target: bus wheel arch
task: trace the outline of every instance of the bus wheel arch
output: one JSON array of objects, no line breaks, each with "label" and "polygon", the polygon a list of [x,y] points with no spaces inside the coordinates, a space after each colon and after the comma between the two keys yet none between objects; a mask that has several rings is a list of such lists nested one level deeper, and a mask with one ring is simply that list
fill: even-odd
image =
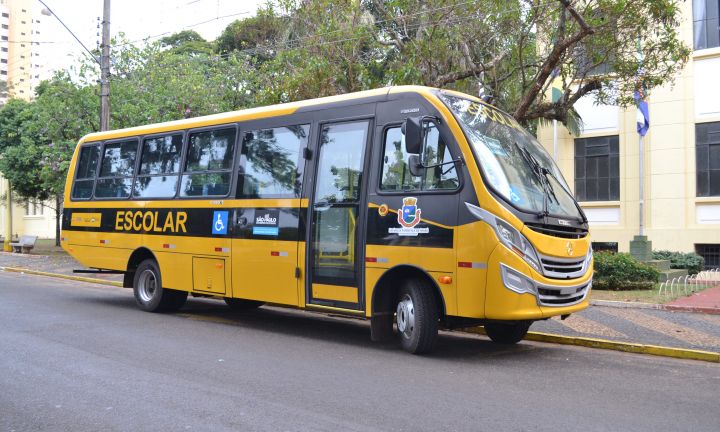
[{"label": "bus wheel arch", "polygon": [[371,338],[375,341],[386,341],[394,339],[393,320],[399,300],[405,286],[411,282],[420,289],[430,292],[434,301],[436,317],[443,318],[446,312],[444,300],[439,287],[430,275],[424,270],[418,267],[409,265],[400,265],[387,270],[376,283],[372,293],[371,310]]},{"label": "bus wheel arch", "polygon": [[134,251],[129,258],[123,280],[123,287],[129,288],[133,288],[135,274],[138,267],[142,262],[148,259],[154,259],[157,263],[157,259],[155,256],[148,248],[140,247]]}]

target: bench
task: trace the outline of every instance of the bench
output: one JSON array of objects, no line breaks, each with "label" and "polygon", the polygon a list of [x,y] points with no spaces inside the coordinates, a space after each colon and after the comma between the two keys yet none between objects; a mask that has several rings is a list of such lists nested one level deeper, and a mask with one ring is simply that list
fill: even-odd
[{"label": "bench", "polygon": [[11,242],[10,245],[13,249],[14,252],[28,253],[34,248],[37,238],[37,236],[24,235],[20,237],[19,242]]}]

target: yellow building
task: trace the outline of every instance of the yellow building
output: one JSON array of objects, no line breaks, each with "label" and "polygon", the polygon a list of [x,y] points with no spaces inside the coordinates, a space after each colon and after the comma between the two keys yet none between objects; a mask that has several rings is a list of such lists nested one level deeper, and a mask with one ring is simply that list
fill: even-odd
[{"label": "yellow building", "polygon": [[[34,94],[34,88],[44,76],[42,48],[42,21],[47,18],[41,14],[41,3],[31,0],[0,0],[0,80],[7,83],[7,95],[0,97],[0,103],[4,103],[8,97],[30,100]],[[2,198],[0,206],[0,237],[6,237],[8,227],[13,236],[26,234],[39,236],[41,238],[55,238],[54,211],[40,203],[12,200],[10,219],[7,209],[8,197],[8,182],[0,176],[0,194]]]},{"label": "yellow building", "polygon": [[[680,35],[694,50],[685,68],[678,73],[674,84],[652,89],[649,96],[650,130],[644,138],[644,160],[645,234],[652,243],[653,250],[694,251],[705,257],[707,266],[720,267],[720,84],[720,31],[718,27],[718,1],[694,0],[680,3],[683,13]],[[576,107],[586,125],[580,137],[571,136],[563,126],[558,126],[557,160],[565,176],[590,220],[592,237],[597,249],[607,248],[627,252],[631,241],[639,232],[639,136],[636,131],[636,107],[597,106],[590,95],[579,101]],[[543,126],[538,131],[538,138],[550,153],[554,152],[553,127]]]}]

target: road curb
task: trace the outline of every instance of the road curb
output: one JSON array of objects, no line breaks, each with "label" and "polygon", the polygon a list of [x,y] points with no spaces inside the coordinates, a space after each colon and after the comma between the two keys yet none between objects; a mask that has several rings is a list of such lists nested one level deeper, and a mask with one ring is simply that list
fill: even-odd
[{"label": "road curb", "polygon": [[[668,357],[681,359],[705,361],[715,363],[720,363],[720,353],[715,352],[641,344],[635,343],[619,342],[601,339],[580,337],[574,337],[538,332],[528,332],[524,340],[577,346],[600,349],[620,351],[624,352]],[[465,330],[466,332],[485,335],[486,333],[482,327],[473,327]]]},{"label": "road curb", "polygon": [[4,271],[19,273],[23,273],[64,279],[99,284],[114,286],[119,287],[124,287],[121,282],[85,277],[68,275],[57,273],[46,272],[22,268],[12,267],[0,267]]},{"label": "road curb", "polygon": [[632,308],[637,309],[648,309],[668,311],[683,312],[710,314],[720,314],[720,308],[676,305],[669,305],[648,303],[636,302],[628,302],[604,300],[591,300],[590,304],[596,306],[620,308],[628,309]]},{"label": "road curb", "polygon": [[[601,339],[565,336],[538,332],[528,332],[525,340],[610,350],[675,358],[720,363],[720,353],[714,352],[631,343],[619,342]],[[119,282],[85,277],[60,274],[13,267],[0,267],[4,271],[44,276],[119,287],[124,286]],[[463,331],[476,334],[486,335],[483,327],[474,327]],[[644,304],[651,307],[644,307],[650,309],[660,309],[656,306],[664,305]],[[601,301],[605,303],[626,303],[628,302],[619,302]],[[610,306],[612,307],[631,307],[629,306]],[[605,304],[601,306],[609,306]]]}]

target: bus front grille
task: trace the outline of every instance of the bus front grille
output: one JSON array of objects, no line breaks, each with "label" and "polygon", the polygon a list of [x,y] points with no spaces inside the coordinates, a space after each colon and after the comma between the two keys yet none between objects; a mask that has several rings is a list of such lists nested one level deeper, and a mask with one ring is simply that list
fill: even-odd
[{"label": "bus front grille", "polygon": [[538,223],[527,223],[527,226],[534,231],[547,235],[557,237],[564,238],[577,239],[585,237],[588,233],[588,230],[582,228],[564,227],[566,226],[553,225]]},{"label": "bus front grille", "polygon": [[585,274],[586,257],[570,259],[566,259],[541,256],[541,260],[544,276],[555,279],[571,279],[580,277]]},{"label": "bus front grille", "polygon": [[578,286],[565,287],[559,286],[538,286],[538,301],[540,305],[547,306],[566,306],[575,304],[581,302],[586,296],[593,282],[590,281]]}]

